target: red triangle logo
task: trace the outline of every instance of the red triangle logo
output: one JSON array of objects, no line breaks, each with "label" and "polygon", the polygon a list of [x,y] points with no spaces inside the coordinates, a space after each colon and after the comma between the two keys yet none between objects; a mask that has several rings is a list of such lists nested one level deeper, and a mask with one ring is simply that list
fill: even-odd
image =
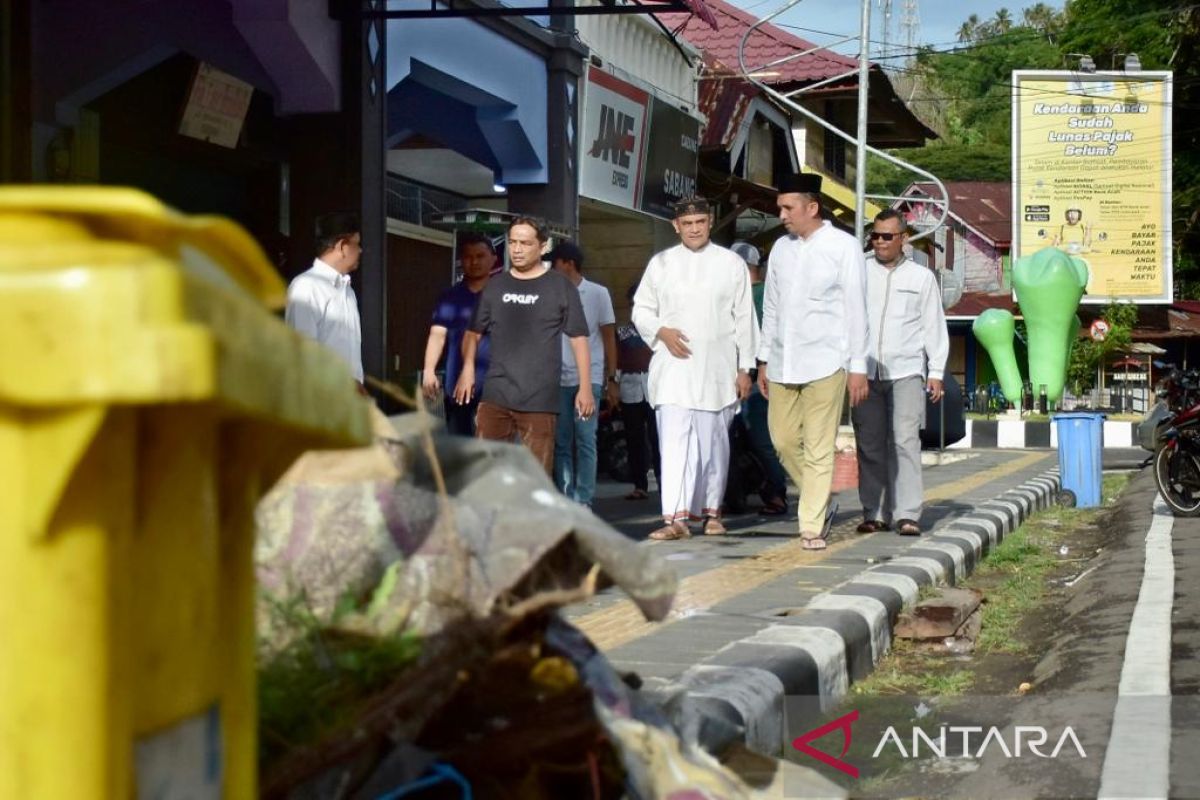
[{"label": "red triangle logo", "polygon": [[843,745],[840,755],[844,757],[852,743],[852,725],[859,717],[859,712],[854,710],[832,721],[810,731],[794,739],[792,743],[793,748],[815,759],[856,779],[859,777],[859,770],[850,764],[813,747],[809,743],[814,741],[835,730],[841,730],[843,735]]}]

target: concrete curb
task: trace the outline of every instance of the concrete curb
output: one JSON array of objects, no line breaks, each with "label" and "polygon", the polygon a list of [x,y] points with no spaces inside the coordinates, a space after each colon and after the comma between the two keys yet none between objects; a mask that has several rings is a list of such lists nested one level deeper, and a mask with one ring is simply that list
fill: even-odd
[{"label": "concrete curb", "polygon": [[893,626],[902,608],[914,602],[921,586],[964,581],[980,560],[1031,515],[1053,503],[1061,485],[1057,468],[1013,488],[919,539],[899,555],[867,569],[846,582],[812,599],[805,607],[777,617],[778,621],[753,635],[734,642],[684,672],[677,680],[647,679],[643,689],[662,701],[679,726],[709,751],[717,754],[738,741],[763,754],[780,755],[790,746],[783,705],[788,698],[788,713],[806,717],[834,707],[848,691],[849,684],[867,676],[890,647]]},{"label": "concrete curb", "polygon": [[[947,450],[988,449],[1012,449],[1057,448],[1057,430],[1055,425],[1048,421],[1030,422],[1012,419],[997,419],[985,420],[967,419],[966,424],[966,436],[961,440],[947,446]],[[1138,447],[1137,429],[1140,422],[1105,420],[1102,431],[1102,448],[1113,449]]]}]

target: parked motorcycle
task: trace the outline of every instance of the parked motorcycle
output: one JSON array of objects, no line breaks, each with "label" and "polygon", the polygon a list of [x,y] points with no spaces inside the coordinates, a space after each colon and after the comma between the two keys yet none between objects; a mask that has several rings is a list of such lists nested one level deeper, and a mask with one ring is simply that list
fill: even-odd
[{"label": "parked motorcycle", "polygon": [[1183,517],[1200,516],[1200,371],[1179,369],[1167,364],[1156,364],[1156,368],[1168,370],[1156,389],[1158,401],[1139,425],[1138,434],[1140,446],[1154,453],[1151,462],[1158,491],[1175,515]]}]

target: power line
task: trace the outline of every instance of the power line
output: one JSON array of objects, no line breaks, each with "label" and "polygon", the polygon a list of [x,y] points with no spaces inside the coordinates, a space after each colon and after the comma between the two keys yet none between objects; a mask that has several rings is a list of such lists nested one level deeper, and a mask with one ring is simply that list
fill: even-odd
[{"label": "power line", "polygon": [[[1043,38],[1048,36],[1047,32],[1025,25],[1017,25],[1010,30],[972,39],[968,42],[957,40],[948,42],[930,43],[918,46],[908,53],[891,56],[888,58],[907,57],[924,53],[935,55],[957,54],[980,48],[1001,40],[1023,38]],[[1174,7],[1143,12],[1125,17],[1121,20],[1126,23],[1154,17],[1169,16],[1199,8],[1200,4],[1188,4]],[[778,27],[841,38],[844,34],[779,22],[773,22]],[[1099,29],[1100,26],[1089,26],[1076,23],[1074,29]],[[885,44],[877,40],[869,40],[869,44]]]}]

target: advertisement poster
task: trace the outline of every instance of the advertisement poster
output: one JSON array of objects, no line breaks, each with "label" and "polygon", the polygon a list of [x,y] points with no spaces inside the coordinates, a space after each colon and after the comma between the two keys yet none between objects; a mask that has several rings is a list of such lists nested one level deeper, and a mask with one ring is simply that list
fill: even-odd
[{"label": "advertisement poster", "polygon": [[639,207],[642,170],[650,96],[644,91],[593,66],[589,71],[582,135],[581,183],[580,192],[585,196],[625,208],[635,209]]},{"label": "advertisement poster", "polygon": [[1014,257],[1028,256],[1049,245],[1085,261],[1089,276],[1084,303],[1106,303],[1118,299],[1140,302],[1169,302],[1172,296],[1171,206],[1171,74],[1162,72],[1100,73],[1026,71],[1013,73],[1013,149]]}]

